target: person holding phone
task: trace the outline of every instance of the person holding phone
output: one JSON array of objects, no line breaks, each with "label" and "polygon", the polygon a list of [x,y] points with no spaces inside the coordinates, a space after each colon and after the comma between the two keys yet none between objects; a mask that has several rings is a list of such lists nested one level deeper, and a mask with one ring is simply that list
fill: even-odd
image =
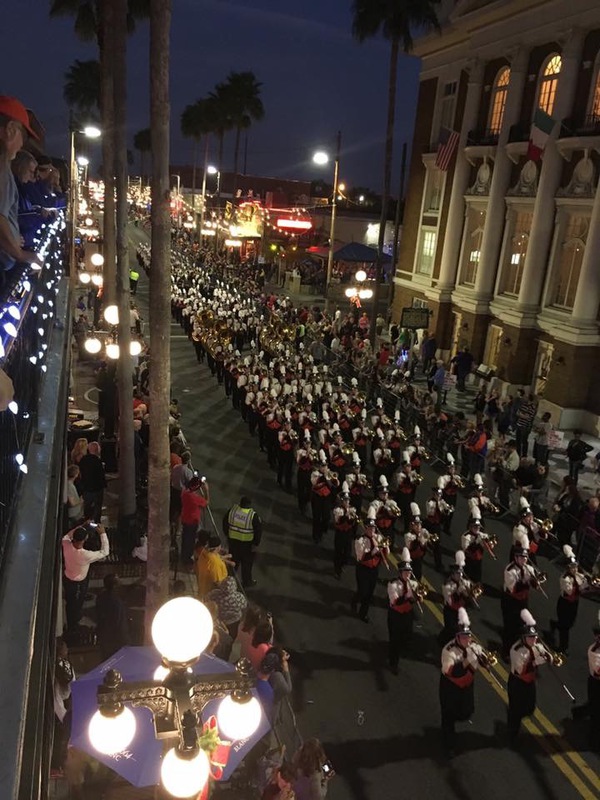
[{"label": "person holding phone", "polygon": [[[89,567],[94,562],[106,558],[110,552],[110,547],[105,528],[99,524],[95,524],[90,521],[69,531],[62,539],[63,561],[64,571],[63,580],[66,611],[67,630],[71,633],[76,632],[82,615],[82,611],[89,583]],[[100,549],[95,551],[85,549],[85,544],[90,532],[90,527],[96,529],[100,537]]]},{"label": "person holding phone", "polygon": [[296,754],[294,761],[295,777],[293,787],[297,800],[321,800],[326,797],[329,780],[334,776],[335,772],[331,764],[328,760],[319,739],[313,738],[305,741]]}]

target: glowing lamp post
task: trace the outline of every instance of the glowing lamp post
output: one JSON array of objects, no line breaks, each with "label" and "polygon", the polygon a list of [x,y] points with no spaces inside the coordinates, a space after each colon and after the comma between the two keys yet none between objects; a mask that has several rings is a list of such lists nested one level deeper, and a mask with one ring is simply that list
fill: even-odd
[{"label": "glowing lamp post", "polygon": [[[336,154],[334,164],[334,174],[332,198],[331,208],[330,237],[327,266],[326,287],[326,296],[331,282],[333,264],[333,259],[335,244],[334,238],[335,234],[335,229],[337,202],[338,193],[340,189],[339,180],[339,168],[341,145],[341,131],[338,131],[336,142]],[[316,165],[323,166],[329,162],[329,155],[324,151],[316,151],[313,156],[313,161]]]},{"label": "glowing lamp post", "polygon": [[129,746],[135,737],[135,718],[126,703],[148,707],[153,712],[156,737],[165,741],[168,745],[161,764],[161,781],[166,791],[173,797],[184,798],[195,796],[204,789],[210,774],[209,758],[199,742],[197,729],[201,724],[201,710],[208,700],[222,698],[217,714],[219,729],[228,738],[234,741],[247,738],[257,731],[262,713],[260,705],[251,692],[253,682],[249,677],[250,665],[244,658],[238,664],[235,673],[193,675],[191,668],[197,661],[213,636],[212,618],[206,606],[192,597],[180,597],[169,601],[158,610],[151,627],[153,641],[163,660],[163,670],[154,674],[154,681],[123,683],[120,675],[112,670],[107,673],[103,684],[98,687],[98,710],[90,720],[88,731],[91,745],[100,752],[111,754],[120,753]]}]

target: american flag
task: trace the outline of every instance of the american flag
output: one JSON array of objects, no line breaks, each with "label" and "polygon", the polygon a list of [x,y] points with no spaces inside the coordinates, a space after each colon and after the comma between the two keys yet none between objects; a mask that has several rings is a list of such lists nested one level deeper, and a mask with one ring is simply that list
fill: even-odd
[{"label": "american flag", "polygon": [[435,164],[436,167],[443,171],[447,171],[459,141],[459,133],[455,131],[446,128],[442,128],[440,132],[440,136]]}]

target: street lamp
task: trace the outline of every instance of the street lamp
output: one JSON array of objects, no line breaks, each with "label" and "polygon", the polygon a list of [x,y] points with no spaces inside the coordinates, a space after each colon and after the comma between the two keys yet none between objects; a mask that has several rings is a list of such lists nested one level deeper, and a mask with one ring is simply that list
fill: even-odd
[{"label": "street lamp", "polygon": [[177,227],[180,228],[181,226],[181,178],[180,174],[174,174],[169,177],[176,179],[177,187],[176,193],[177,199]]},{"label": "street lamp", "polygon": [[[330,237],[327,268],[326,287],[326,296],[331,282],[333,264],[333,259],[335,244],[334,240],[337,202],[337,197],[339,189],[338,181],[339,177],[339,168],[341,145],[341,131],[338,131],[336,139],[336,153],[334,165],[334,175],[331,210]],[[313,162],[318,165],[323,166],[329,162],[329,155],[324,151],[316,151],[313,156]]]},{"label": "street lamp", "polygon": [[98,139],[101,135],[101,131],[97,126],[91,125],[84,126],[82,129],[75,129],[71,123],[70,132],[70,185],[71,189],[70,206],[70,263],[69,268],[72,282],[75,277],[76,272],[75,257],[75,238],[78,202],[78,178],[77,163],[75,149],[75,137],[77,133],[91,139]]},{"label": "street lamp", "polygon": [[203,172],[203,177],[201,195],[201,205],[199,225],[200,235],[200,243],[202,240],[205,212],[206,192],[207,174],[220,176],[219,170],[214,165],[207,165]]},{"label": "street lamp", "polygon": [[153,714],[156,737],[170,743],[161,764],[161,780],[164,787],[173,797],[188,798],[201,792],[209,779],[210,770],[208,757],[198,740],[198,726],[202,724],[201,713],[206,701],[222,698],[217,714],[218,725],[223,734],[234,741],[249,738],[258,728],[262,714],[260,705],[251,692],[254,682],[250,677],[250,664],[245,658],[238,662],[235,673],[194,675],[190,668],[197,662],[213,636],[213,623],[209,611],[200,601],[190,597],[180,597],[169,601],[159,609],[152,623],[151,632],[154,644],[162,657],[166,673],[163,679],[124,683],[119,673],[112,670],[106,673],[103,684],[97,690],[98,710],[90,720],[88,731],[92,746],[101,753],[115,754],[127,749],[135,735],[135,719],[126,703],[148,707]]}]

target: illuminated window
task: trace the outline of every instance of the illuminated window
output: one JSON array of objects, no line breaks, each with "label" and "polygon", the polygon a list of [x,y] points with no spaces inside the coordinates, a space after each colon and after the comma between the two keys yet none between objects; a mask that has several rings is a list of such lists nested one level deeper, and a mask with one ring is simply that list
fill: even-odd
[{"label": "illuminated window", "polygon": [[498,73],[493,87],[490,105],[490,111],[488,128],[491,134],[498,135],[501,130],[510,79],[510,67],[504,66]]},{"label": "illuminated window", "polygon": [[444,85],[442,92],[440,112],[440,121],[439,123],[440,131],[445,128],[452,131],[454,123],[456,101],[458,84],[454,81]]},{"label": "illuminated window", "polygon": [[463,246],[462,266],[460,283],[474,286],[481,255],[481,246],[486,215],[486,211],[473,206],[468,209],[465,230],[465,240]]},{"label": "illuminated window", "polygon": [[592,85],[592,89],[590,97],[589,114],[594,120],[600,119],[600,54],[596,61],[596,66],[594,79]]},{"label": "illuminated window", "polygon": [[562,64],[561,56],[557,54],[552,54],[546,61],[543,69],[541,73],[538,90],[538,107],[551,116],[554,109],[557,87]]},{"label": "illuminated window", "polygon": [[517,211],[514,217],[514,222],[512,226],[512,236],[506,251],[505,263],[500,293],[513,296],[518,296],[521,284],[525,262],[533,213],[526,211]]},{"label": "illuminated window", "polygon": [[436,231],[424,229],[421,232],[416,268],[416,272],[423,275],[431,275],[433,267],[433,263],[435,254],[437,235]]},{"label": "illuminated window", "polygon": [[568,218],[564,237],[557,256],[556,278],[552,298],[552,305],[567,309],[573,308],[577,286],[579,279],[585,248],[585,243],[589,222],[587,217],[571,214]]},{"label": "illuminated window", "polygon": [[427,169],[426,180],[425,197],[423,210],[425,214],[438,214],[440,209],[445,172],[436,168]]}]

